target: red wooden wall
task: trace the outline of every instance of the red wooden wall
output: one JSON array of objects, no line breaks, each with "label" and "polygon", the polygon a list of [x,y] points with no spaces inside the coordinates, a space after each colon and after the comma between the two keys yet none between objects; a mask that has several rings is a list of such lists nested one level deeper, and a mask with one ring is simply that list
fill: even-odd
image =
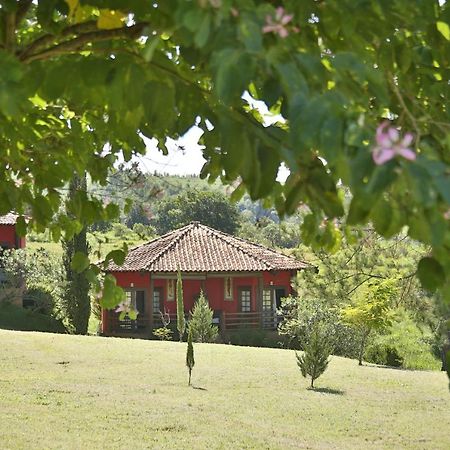
[{"label": "red wooden wall", "polygon": [[[229,300],[224,298],[224,278],[214,277],[209,277],[204,280],[196,279],[183,279],[183,295],[186,313],[191,310],[201,290],[205,293],[210,305],[213,310],[229,312],[239,312],[238,292],[240,287],[247,287],[251,288],[252,294],[252,311],[256,311],[259,285],[259,277],[254,275],[249,275],[248,277],[238,276],[233,278],[233,299]],[[118,285],[124,288],[139,288],[146,289],[149,296],[150,290],[150,280],[151,274],[147,273],[133,272],[118,272],[114,273]],[[288,296],[292,291],[290,286],[291,274],[289,271],[272,272],[263,272],[263,287],[267,288],[271,286],[284,287]],[[167,299],[167,279],[153,279],[153,288],[162,288],[164,302],[163,307],[169,312],[176,313],[176,304],[175,297],[172,301]],[[147,301],[150,305],[150,300],[147,296]]]},{"label": "red wooden wall", "polygon": [[16,235],[15,225],[0,225],[0,246],[6,245],[10,248],[24,248],[26,244],[25,236],[20,238]]}]

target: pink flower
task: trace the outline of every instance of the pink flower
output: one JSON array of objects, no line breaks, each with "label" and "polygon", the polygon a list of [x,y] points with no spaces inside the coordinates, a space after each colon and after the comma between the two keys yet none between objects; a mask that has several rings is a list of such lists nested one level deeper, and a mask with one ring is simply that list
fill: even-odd
[{"label": "pink flower", "polygon": [[129,300],[125,299],[124,301],[119,304],[115,311],[116,312],[121,312],[128,313],[132,310],[131,303]]},{"label": "pink flower", "polygon": [[[275,21],[271,15],[266,15],[266,25],[262,28],[263,33],[270,33],[272,32],[279,35],[281,38],[285,38],[289,35],[289,31],[286,26],[293,18],[293,14],[286,14],[283,7],[277,7],[275,15]],[[292,31],[297,32],[299,31],[297,27],[292,27]]]},{"label": "pink flower", "polygon": [[376,132],[376,141],[377,145],[373,148],[372,154],[375,164],[380,165],[384,164],[398,155],[406,159],[411,161],[416,159],[416,153],[409,147],[414,139],[413,133],[406,133],[402,138],[398,130],[393,127],[388,127],[389,121],[385,121],[379,125]]}]

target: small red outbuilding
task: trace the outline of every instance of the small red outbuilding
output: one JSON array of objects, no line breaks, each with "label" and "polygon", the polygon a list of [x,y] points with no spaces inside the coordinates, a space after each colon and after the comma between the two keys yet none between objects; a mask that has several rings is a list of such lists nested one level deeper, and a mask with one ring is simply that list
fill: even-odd
[{"label": "small red outbuilding", "polygon": [[[3,250],[24,248],[26,244],[25,237],[18,236],[16,229],[16,225],[19,215],[13,213],[9,213],[3,216],[0,216],[0,255]],[[25,288],[24,282],[19,288],[14,287],[2,290],[2,294],[0,298],[0,301],[7,300],[19,306],[22,306],[22,299],[23,291]],[[4,283],[4,274],[0,263],[0,284]]]},{"label": "small red outbuilding", "polygon": [[13,213],[9,213],[3,216],[0,216],[0,249],[13,249],[24,248],[26,243],[25,241],[25,237],[19,237],[16,231],[16,225],[19,215]]},{"label": "small red outbuilding", "polygon": [[196,222],[190,224],[130,250],[123,265],[118,266],[111,262],[108,269],[117,278],[117,284],[123,288],[128,298],[139,313],[136,321],[119,321],[118,312],[105,310],[102,313],[102,330],[104,335],[120,335],[124,333],[143,334],[150,335],[152,329],[161,325],[161,313],[167,313],[174,318],[176,313],[176,291],[177,269],[181,272],[185,313],[191,311],[202,289],[214,313],[214,317],[222,331],[239,328],[256,327],[274,329],[277,323],[276,310],[280,305],[282,298],[292,293],[291,280],[298,271],[312,266],[270,249],[224,233]]}]

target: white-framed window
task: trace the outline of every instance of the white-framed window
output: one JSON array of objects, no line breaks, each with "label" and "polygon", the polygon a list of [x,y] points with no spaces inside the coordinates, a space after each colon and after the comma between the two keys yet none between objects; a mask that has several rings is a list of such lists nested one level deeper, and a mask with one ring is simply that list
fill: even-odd
[{"label": "white-framed window", "polygon": [[273,290],[271,289],[263,289],[262,298],[262,307],[263,311],[272,311],[273,309]]},{"label": "white-framed window", "polygon": [[224,299],[227,300],[233,300],[233,285],[232,278],[230,277],[225,277],[224,280]]},{"label": "white-framed window", "polygon": [[241,312],[251,312],[251,288],[249,287],[244,287],[239,289],[239,300]]},{"label": "white-framed window", "polygon": [[159,314],[162,309],[163,304],[162,293],[162,288],[154,288],[153,292],[153,296],[152,309],[153,314]]},{"label": "white-framed window", "polygon": [[170,301],[174,301],[175,297],[175,279],[168,279],[167,282],[167,300]]},{"label": "white-framed window", "polygon": [[132,309],[138,311],[140,317],[145,313],[145,290],[125,290],[125,299],[126,303],[131,305]]}]

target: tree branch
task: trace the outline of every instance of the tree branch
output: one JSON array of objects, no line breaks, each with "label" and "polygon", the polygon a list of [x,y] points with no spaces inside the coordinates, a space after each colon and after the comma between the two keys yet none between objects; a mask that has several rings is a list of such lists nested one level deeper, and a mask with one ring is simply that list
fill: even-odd
[{"label": "tree branch", "polygon": [[4,42],[5,48],[10,50],[14,48],[16,43],[15,31],[16,29],[16,12],[5,13],[4,20]]},{"label": "tree branch", "polygon": [[30,8],[33,2],[32,0],[19,0],[17,9],[16,13],[15,24],[16,28],[17,28],[26,15]]},{"label": "tree branch", "polygon": [[395,81],[394,77],[392,73],[388,72],[388,79],[393,91],[399,102],[401,107],[413,126],[416,133],[416,147],[418,147],[420,142],[421,134],[418,124],[416,119],[407,106],[402,95],[398,86]]},{"label": "tree branch", "polygon": [[52,34],[46,34],[40,37],[35,40],[21,51],[20,51],[18,55],[19,59],[24,60],[30,55],[35,53],[40,50],[50,45],[55,43],[59,38],[63,37],[67,37],[78,34],[83,33],[92,32],[97,30],[97,26],[96,21],[89,21],[69,26],[62,30],[60,34],[56,35]]},{"label": "tree branch", "polygon": [[124,38],[130,39],[134,39],[140,36],[145,27],[149,25],[146,23],[139,23],[132,26],[112,29],[108,30],[100,30],[83,33],[74,38],[38,52],[26,55],[20,55],[19,59],[25,63],[29,63],[36,60],[45,60],[53,57],[71,53],[80,50],[88,44],[108,40]]}]

